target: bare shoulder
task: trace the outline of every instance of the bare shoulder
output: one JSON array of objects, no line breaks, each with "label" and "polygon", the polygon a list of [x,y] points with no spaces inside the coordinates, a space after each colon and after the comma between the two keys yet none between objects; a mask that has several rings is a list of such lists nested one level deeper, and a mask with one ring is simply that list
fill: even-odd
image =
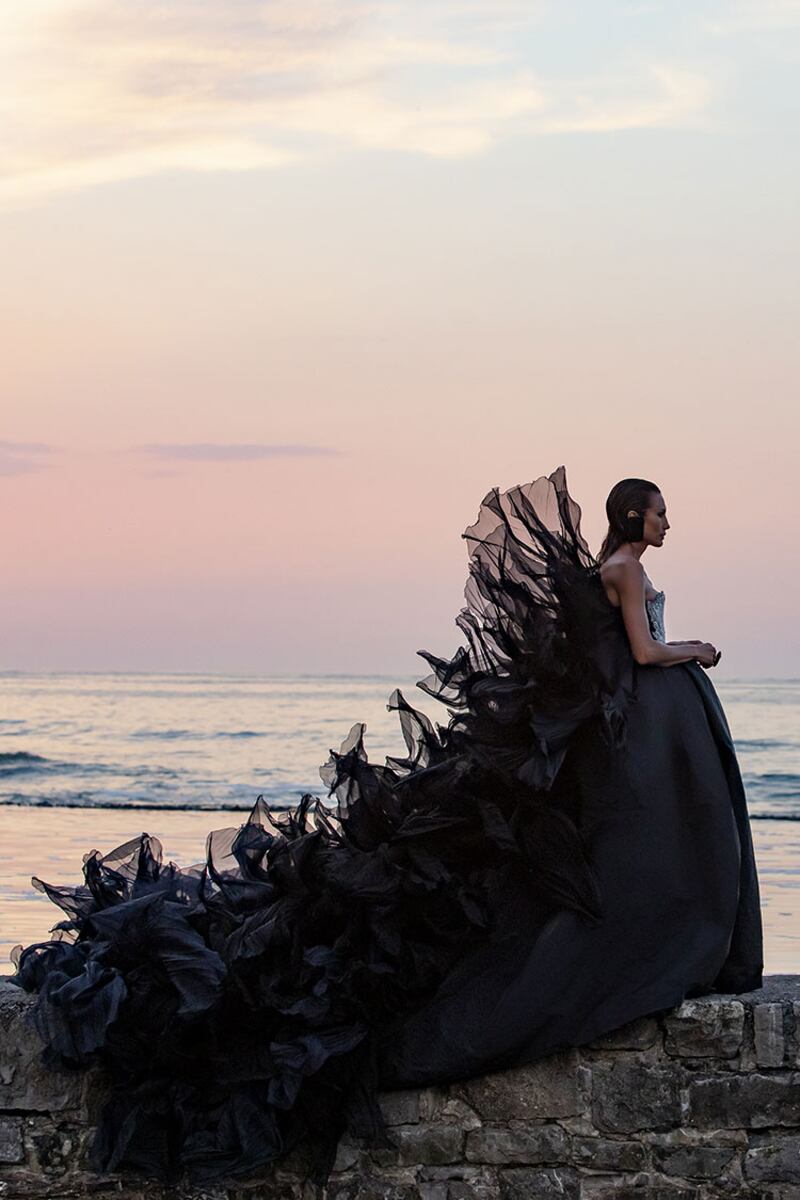
[{"label": "bare shoulder", "polygon": [[613,555],[600,566],[600,573],[604,583],[637,583],[645,579],[644,568],[639,560],[628,555]]},{"label": "bare shoulder", "polygon": [[612,603],[618,605],[624,595],[637,595],[643,592],[645,588],[645,576],[644,569],[639,560],[626,555],[617,556],[613,555],[600,566],[600,574],[603,585]]}]

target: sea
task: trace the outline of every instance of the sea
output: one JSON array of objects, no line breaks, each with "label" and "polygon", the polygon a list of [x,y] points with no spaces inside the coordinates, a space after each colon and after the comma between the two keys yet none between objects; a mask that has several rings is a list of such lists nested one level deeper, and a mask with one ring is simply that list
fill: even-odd
[{"label": "sea", "polygon": [[[366,746],[371,762],[405,752],[397,716],[386,704],[395,687],[435,721],[446,723],[447,709],[415,686],[416,678],[341,675],[235,676],[189,674],[4,674],[0,677],[0,973],[11,973],[11,948],[44,939],[60,913],[31,883],[32,875],[59,885],[80,882],[84,855],[94,849],[105,852],[145,831],[161,840],[166,859],[186,866],[202,861],[209,830],[239,825],[260,795],[275,809],[290,808],[305,792],[327,798],[318,770],[358,721],[366,724]],[[714,680],[730,724],[747,793],[761,889],[765,934],[765,970],[770,973],[800,973],[800,680]]]}]

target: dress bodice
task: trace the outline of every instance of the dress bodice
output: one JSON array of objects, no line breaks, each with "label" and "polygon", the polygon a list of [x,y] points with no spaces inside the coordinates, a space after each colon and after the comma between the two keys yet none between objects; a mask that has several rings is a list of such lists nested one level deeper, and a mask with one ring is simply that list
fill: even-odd
[{"label": "dress bodice", "polygon": [[652,600],[646,600],[645,603],[652,636],[656,641],[666,642],[664,613],[665,603],[665,591],[659,591]]}]

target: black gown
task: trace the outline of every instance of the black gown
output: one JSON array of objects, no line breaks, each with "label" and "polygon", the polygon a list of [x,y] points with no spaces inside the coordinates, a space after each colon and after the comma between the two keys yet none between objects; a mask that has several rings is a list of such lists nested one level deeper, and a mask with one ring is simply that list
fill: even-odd
[{"label": "black gown", "polygon": [[580,515],[561,469],[524,487],[488,493],[467,532],[471,557],[465,607],[456,620],[467,641],[450,660],[422,652],[433,672],[418,685],[447,704],[449,721],[437,726],[393,692],[408,753],[379,765],[368,762],[359,724],[320,771],[336,806],[305,796],[293,811],[274,815],[260,799],[243,827],[209,834],[206,862],[186,869],[162,863],[158,842],[144,834],[109,854],[87,856],[82,886],[59,888],[36,882],[67,913],[54,938],[17,954],[17,983],[37,994],[36,1018],[49,1064],[78,1068],[101,1063],[111,1086],[93,1151],[98,1169],[132,1169],[172,1180],[186,1174],[200,1180],[250,1173],[306,1140],[317,1179],[325,1179],[344,1129],[379,1138],[378,1088],[440,1083],[535,1060],[560,1047],[582,1044],[632,1019],[709,991],[742,992],[761,986],[762,956],[759,894],[745,798],[730,732],[713,684],[698,664],[642,668],[633,661],[619,610],[611,605],[579,528]]}]

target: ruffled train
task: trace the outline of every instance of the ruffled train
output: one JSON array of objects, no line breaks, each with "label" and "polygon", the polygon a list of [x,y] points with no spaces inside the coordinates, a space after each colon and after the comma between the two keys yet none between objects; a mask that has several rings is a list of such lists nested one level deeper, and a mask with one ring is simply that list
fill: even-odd
[{"label": "ruffled train", "polygon": [[316,1179],[325,1179],[344,1129],[379,1138],[378,1087],[442,1081],[540,1057],[561,1045],[578,1044],[633,1017],[710,988],[744,991],[761,984],[761,934],[757,883],[744,796],[729,731],[712,685],[700,667],[637,668],[584,539],[562,469],[525,487],[489,492],[466,536],[471,556],[465,607],[456,620],[467,642],[450,660],[422,652],[432,671],[418,686],[447,705],[447,723],[434,725],[396,690],[389,703],[399,716],[407,754],[373,765],[367,757],[360,723],[320,771],[333,804],[306,795],[289,813],[271,813],[260,799],[242,828],[210,833],[205,863],[184,869],[163,862],[158,841],[144,834],[107,855],[89,854],[79,887],[39,885],[66,914],[53,939],[18,954],[16,982],[37,994],[36,1019],[51,1065],[80,1068],[102,1063],[111,1086],[93,1151],[98,1168],[203,1180],[249,1174],[307,1140]]}]

